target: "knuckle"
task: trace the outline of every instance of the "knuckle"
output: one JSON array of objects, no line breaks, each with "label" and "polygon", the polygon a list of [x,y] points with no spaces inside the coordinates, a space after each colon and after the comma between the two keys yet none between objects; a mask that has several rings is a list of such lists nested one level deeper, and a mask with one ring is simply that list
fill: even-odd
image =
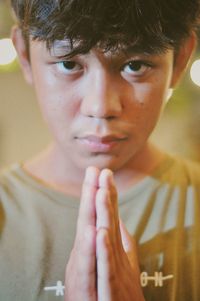
[{"label": "knuckle", "polygon": [[97,197],[104,199],[107,199],[109,197],[109,193],[107,189],[104,187],[100,187],[97,192]]}]

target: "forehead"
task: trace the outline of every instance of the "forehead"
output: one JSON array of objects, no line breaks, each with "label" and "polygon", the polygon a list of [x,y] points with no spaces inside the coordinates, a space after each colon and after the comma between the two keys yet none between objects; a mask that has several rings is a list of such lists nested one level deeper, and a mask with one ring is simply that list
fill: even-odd
[{"label": "forehead", "polygon": [[66,57],[71,55],[75,51],[76,54],[86,54],[90,52],[92,50],[97,50],[109,55],[116,56],[128,56],[134,54],[155,55],[159,55],[163,54],[168,51],[167,50],[162,48],[152,49],[149,47],[145,47],[145,45],[142,45],[135,43],[124,45],[120,45],[120,44],[115,47],[111,48],[105,47],[105,48],[101,45],[97,45],[91,49],[86,53],[82,53],[81,50],[81,42],[79,41],[74,41],[73,44],[70,40],[66,39],[64,40],[56,40],[49,46],[51,47],[47,47],[49,51],[52,56],[66,56]]}]

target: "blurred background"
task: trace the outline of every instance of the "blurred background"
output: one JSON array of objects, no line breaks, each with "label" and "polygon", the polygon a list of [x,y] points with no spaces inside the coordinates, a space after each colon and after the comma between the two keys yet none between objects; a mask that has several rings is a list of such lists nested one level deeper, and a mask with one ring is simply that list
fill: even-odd
[{"label": "blurred background", "polygon": [[[32,156],[46,146],[50,140],[50,136],[41,117],[34,93],[31,87],[26,84],[24,80],[17,61],[15,52],[9,39],[10,35],[10,31],[13,21],[8,2],[0,0],[0,169],[17,161],[23,161]],[[200,60],[200,47],[198,47],[196,52],[184,77],[181,83],[174,92],[161,118],[157,127],[151,138],[162,148],[166,150],[200,162]]]}]

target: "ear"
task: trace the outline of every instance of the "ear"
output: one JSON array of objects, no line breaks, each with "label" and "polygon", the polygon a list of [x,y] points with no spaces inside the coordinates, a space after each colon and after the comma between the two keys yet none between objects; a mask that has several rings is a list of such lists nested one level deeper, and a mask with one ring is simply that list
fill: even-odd
[{"label": "ear", "polygon": [[33,83],[32,72],[31,67],[31,63],[29,57],[29,53],[21,30],[18,26],[14,26],[12,29],[11,33],[11,37],[14,45],[17,52],[20,64],[25,78],[28,83],[31,84]]},{"label": "ear", "polygon": [[181,44],[180,48],[176,54],[175,55],[173,71],[173,74],[171,82],[171,88],[174,88],[177,84],[181,78],[184,73],[184,72],[186,69],[190,59],[196,47],[197,41],[196,33],[192,32],[189,38],[188,38]]}]

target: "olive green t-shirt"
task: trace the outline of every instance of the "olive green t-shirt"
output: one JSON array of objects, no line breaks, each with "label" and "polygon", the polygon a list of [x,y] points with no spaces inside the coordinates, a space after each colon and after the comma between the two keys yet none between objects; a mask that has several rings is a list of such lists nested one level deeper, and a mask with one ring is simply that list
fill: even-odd
[{"label": "olive green t-shirt", "polygon": [[[165,159],[152,173],[119,197],[119,209],[120,215],[130,233],[136,237],[138,244],[138,252],[141,270],[141,283],[147,301],[200,301],[200,295],[200,166],[181,159],[166,155]],[[79,199],[67,196],[52,189],[32,177],[23,170],[20,164],[16,164],[2,174],[0,180],[0,301],[41,301],[64,300],[64,281],[65,269],[74,241],[79,204]]]}]

